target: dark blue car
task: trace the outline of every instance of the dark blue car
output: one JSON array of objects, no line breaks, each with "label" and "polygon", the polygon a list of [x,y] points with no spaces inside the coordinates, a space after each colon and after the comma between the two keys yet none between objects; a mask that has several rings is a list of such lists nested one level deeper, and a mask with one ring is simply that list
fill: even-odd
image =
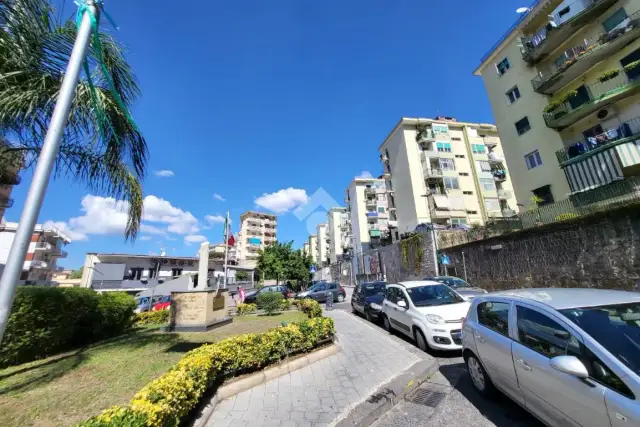
[{"label": "dark blue car", "polygon": [[364,315],[367,320],[374,322],[379,320],[382,309],[382,303],[384,299],[385,288],[387,284],[386,282],[379,281],[377,282],[367,282],[359,284],[355,287],[351,300],[352,309],[354,313]]}]

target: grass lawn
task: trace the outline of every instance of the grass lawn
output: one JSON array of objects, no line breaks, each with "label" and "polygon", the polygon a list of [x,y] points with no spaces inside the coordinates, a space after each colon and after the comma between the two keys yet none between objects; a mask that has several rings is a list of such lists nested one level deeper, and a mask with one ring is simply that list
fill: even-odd
[{"label": "grass lawn", "polygon": [[245,316],[235,317],[232,323],[205,333],[162,333],[157,326],[138,329],[132,333],[85,348],[29,363],[0,370],[0,426],[71,426],[113,405],[126,403],[147,383],[165,372],[178,361],[184,353],[204,343],[215,342],[233,335],[252,332],[261,332],[280,325],[282,321],[292,322],[304,320],[306,316],[296,310],[273,316]]}]

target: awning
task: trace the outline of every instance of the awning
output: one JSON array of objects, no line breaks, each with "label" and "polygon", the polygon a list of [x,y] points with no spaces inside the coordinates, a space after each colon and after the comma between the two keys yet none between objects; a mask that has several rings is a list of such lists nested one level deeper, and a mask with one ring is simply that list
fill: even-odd
[{"label": "awning", "polygon": [[619,160],[615,150],[606,150],[566,166],[564,171],[572,193],[576,193],[599,187],[624,178]]},{"label": "awning", "polygon": [[436,208],[441,209],[449,209],[449,200],[447,196],[445,195],[434,195],[433,198]]}]

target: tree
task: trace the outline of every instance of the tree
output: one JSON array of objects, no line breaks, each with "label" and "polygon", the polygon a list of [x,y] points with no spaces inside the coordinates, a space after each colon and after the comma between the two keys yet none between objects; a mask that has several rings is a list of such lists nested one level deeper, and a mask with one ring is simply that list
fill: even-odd
[{"label": "tree", "polygon": [[84,267],[80,267],[79,269],[75,270],[73,270],[69,278],[72,279],[81,279],[82,277]]},{"label": "tree", "polygon": [[248,272],[241,270],[237,271],[236,272],[235,276],[237,281],[244,281],[248,280],[249,276]]},{"label": "tree", "polygon": [[296,250],[292,249],[293,242],[281,243],[283,242],[277,242],[273,245],[265,248],[259,252],[259,257],[257,266],[265,279],[276,279],[278,284],[282,280],[295,280],[302,281],[308,279],[309,269],[312,263],[310,256],[305,254],[302,250]]},{"label": "tree", "polygon": [[[87,59],[96,91],[92,91],[88,81],[82,79],[78,84],[56,163],[54,176],[63,175],[85,184],[93,191],[104,193],[129,202],[129,215],[125,233],[127,239],[136,237],[140,224],[143,200],[141,182],[145,174],[148,153],[145,139],[130,118],[128,109],[140,94],[134,74],[124,57],[121,45],[111,36],[101,33],[102,56],[115,90],[126,108],[122,108],[107,79],[99,70],[99,52],[93,42],[87,54]],[[7,0],[0,3],[0,130],[2,139],[10,142],[0,145],[0,169],[8,165],[28,168],[34,166],[41,148],[66,69],[70,54],[76,37],[76,23],[70,20],[61,22],[48,0]]]}]

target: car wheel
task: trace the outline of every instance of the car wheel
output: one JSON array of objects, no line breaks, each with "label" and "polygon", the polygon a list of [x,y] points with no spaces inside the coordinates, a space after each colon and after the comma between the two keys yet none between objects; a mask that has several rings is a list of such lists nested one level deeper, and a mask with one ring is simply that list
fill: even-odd
[{"label": "car wheel", "polygon": [[390,323],[389,318],[385,315],[383,315],[383,324],[384,328],[388,333],[392,333],[392,327]]},{"label": "car wheel", "polygon": [[340,303],[344,302],[345,298],[344,295],[340,294],[338,294],[337,299],[338,302]]},{"label": "car wheel", "polygon": [[475,355],[469,355],[467,359],[467,368],[472,380],[474,387],[481,395],[486,396],[490,395],[494,389],[493,385],[484,368],[480,362]]},{"label": "car wheel", "polygon": [[369,311],[367,310],[365,310],[365,316],[366,320],[372,323],[373,323],[373,319]]},{"label": "car wheel", "polygon": [[415,334],[414,332],[416,342],[419,349],[425,352],[429,349],[429,346],[427,341],[422,331],[418,329],[417,328]]}]

